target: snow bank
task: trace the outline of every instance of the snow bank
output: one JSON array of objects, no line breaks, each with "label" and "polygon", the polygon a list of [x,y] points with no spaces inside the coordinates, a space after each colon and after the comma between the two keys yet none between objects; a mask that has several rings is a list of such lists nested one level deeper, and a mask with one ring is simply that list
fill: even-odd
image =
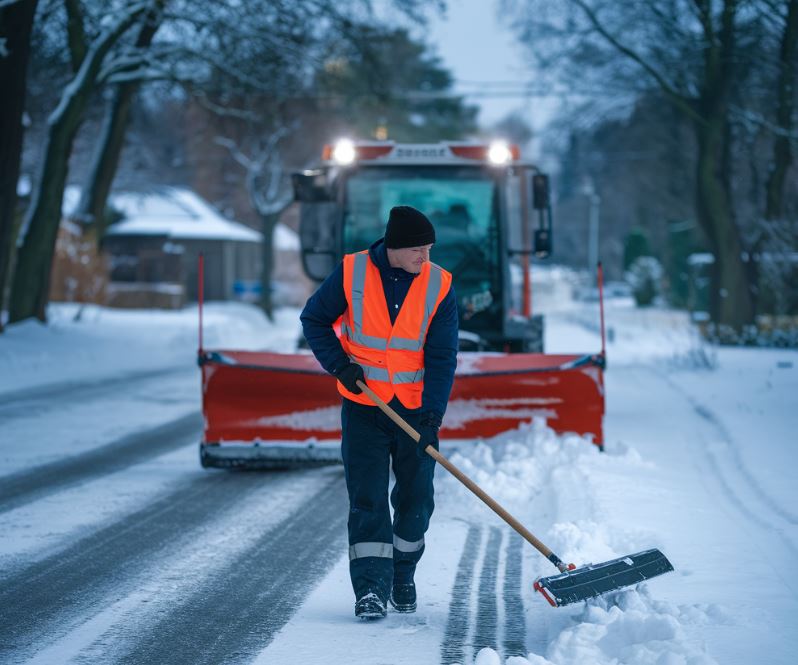
[{"label": "snow bank", "polygon": [[545,662],[566,663],[588,662],[597,665],[613,665],[617,663],[634,663],[638,665],[655,665],[672,664],[707,665],[717,662],[705,653],[702,645],[692,643],[686,629],[727,622],[727,616],[720,608],[713,606],[678,606],[655,600],[644,584],[636,590],[628,590],[587,603],[575,618],[577,622],[561,631],[548,648]]},{"label": "snow bank", "polygon": [[[593,665],[617,665],[622,662],[637,665],[710,665],[716,662],[690,641],[685,633],[685,626],[702,626],[726,622],[727,616],[716,607],[680,607],[652,600],[646,588],[636,591],[620,593],[609,602],[598,600],[584,607],[576,623],[561,632],[547,650],[546,658],[532,652],[526,657],[511,657],[504,661],[505,665],[553,665],[561,663],[589,663]],[[477,654],[474,665],[502,665],[501,657],[492,649],[484,648]]]},{"label": "snow bank", "polygon": [[[613,473],[631,479],[652,466],[629,446],[620,446],[611,454],[603,454],[587,440],[574,435],[558,436],[540,421],[454,453],[450,459],[564,559],[580,565],[601,562],[662,544],[654,533],[643,530],[632,519],[627,530],[608,518],[601,491],[602,471],[612,468]],[[706,654],[703,644],[694,640],[695,628],[726,623],[729,619],[720,607],[708,605],[679,605],[655,599],[648,588],[661,582],[653,581],[579,605],[552,610],[536,595],[529,601],[534,613],[528,617],[529,633],[542,618],[550,625],[545,653],[502,659],[493,649],[483,649],[475,656],[474,665],[541,665],[545,663],[646,664],[679,663],[696,665],[716,662]],[[443,513],[471,505],[467,518],[496,525],[498,518],[453,477],[442,472],[437,481]],[[530,579],[554,573],[551,565],[530,546],[524,552]]]}]

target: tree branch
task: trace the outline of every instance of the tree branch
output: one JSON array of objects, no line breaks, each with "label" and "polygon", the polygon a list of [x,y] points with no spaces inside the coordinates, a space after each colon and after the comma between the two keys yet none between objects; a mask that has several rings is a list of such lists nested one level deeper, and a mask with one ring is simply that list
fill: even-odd
[{"label": "tree branch", "polygon": [[64,4],[67,16],[67,28],[68,44],[73,72],[78,72],[86,54],[87,48],[83,14],[79,0],[64,0]]},{"label": "tree branch", "polygon": [[634,50],[621,43],[616,37],[612,35],[598,18],[595,11],[583,0],[571,0],[582,10],[598,34],[618,51],[637,64],[652,77],[663,91],[682,111],[695,120],[703,123],[703,118],[694,107],[693,100],[681,94],[662,76],[658,70]]},{"label": "tree branch", "polygon": [[87,86],[94,84],[102,62],[108,52],[122,35],[129,29],[141,13],[146,10],[147,4],[139,3],[128,8],[127,13],[93,41],[82,62],[79,70],[71,81],[64,89],[59,103],[57,107],[48,118],[48,124],[54,124],[69,109],[72,98]]},{"label": "tree branch", "polygon": [[744,123],[754,125],[765,130],[771,134],[778,137],[784,138],[798,146],[798,130],[793,130],[770,121],[763,115],[752,110],[733,105],[729,107],[733,115]]},{"label": "tree branch", "polygon": [[[287,125],[283,125],[271,133],[263,145],[255,151],[254,156],[248,156],[241,150],[236,142],[226,137],[217,136],[213,139],[216,144],[226,148],[235,161],[245,169],[245,183],[253,206],[261,216],[266,217],[278,214],[290,204],[292,197],[288,194],[280,195],[285,174],[277,147],[280,141],[299,126],[299,122],[295,121]],[[266,181],[266,187],[258,186],[261,179]]]}]

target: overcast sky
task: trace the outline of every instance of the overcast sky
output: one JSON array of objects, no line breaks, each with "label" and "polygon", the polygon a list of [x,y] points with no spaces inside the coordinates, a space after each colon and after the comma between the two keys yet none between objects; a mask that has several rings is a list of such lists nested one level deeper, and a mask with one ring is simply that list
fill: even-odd
[{"label": "overcast sky", "polygon": [[[535,97],[524,97],[518,94],[533,77],[530,60],[518,43],[507,21],[500,20],[498,9],[500,0],[447,0],[447,10],[443,16],[432,10],[427,13],[428,23],[423,29],[403,19],[388,0],[376,0],[377,13],[389,21],[404,23],[414,37],[422,39],[437,50],[444,66],[450,70],[457,82],[456,92],[466,95],[467,101],[480,107],[479,123],[484,128],[489,128],[513,111],[517,111],[539,138],[541,129],[556,111],[558,100]],[[526,150],[526,157],[537,158],[538,140],[533,140]],[[514,90],[514,95],[505,94]]]},{"label": "overcast sky", "polygon": [[448,0],[446,14],[442,17],[436,13],[431,13],[428,27],[423,30],[415,30],[416,34],[423,33],[429,44],[436,48],[445,66],[451,70],[457,82],[456,91],[465,94],[468,101],[480,107],[479,123],[484,128],[489,128],[512,112],[517,111],[533,131],[536,138],[524,149],[528,158],[538,159],[540,131],[556,111],[559,102],[557,98],[525,97],[518,94],[533,78],[531,60],[517,40],[506,20],[500,19],[498,12],[499,0]]},{"label": "overcast sky", "polygon": [[[508,25],[500,23],[497,13],[498,0],[448,0],[446,16],[442,18],[437,15],[432,16],[427,34],[429,43],[436,47],[445,64],[459,81],[458,92],[474,92],[479,90],[481,94],[510,87],[499,84],[516,82],[515,90],[522,87],[529,76],[529,66],[525,61],[522,51]],[[480,123],[485,126],[493,125],[514,110],[521,110],[526,114],[530,113],[531,100],[515,97],[472,97],[468,100],[481,106]]]}]

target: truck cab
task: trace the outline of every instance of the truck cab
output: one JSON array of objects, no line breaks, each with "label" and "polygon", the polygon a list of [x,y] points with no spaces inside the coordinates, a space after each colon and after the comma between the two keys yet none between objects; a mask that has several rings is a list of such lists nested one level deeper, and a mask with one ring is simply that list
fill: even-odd
[{"label": "truck cab", "polygon": [[314,280],[323,281],[345,254],[365,249],[382,236],[391,207],[408,204],[424,212],[435,226],[437,239],[430,259],[452,273],[458,303],[461,350],[511,352],[543,352],[543,319],[531,313],[530,256],[547,257],[551,250],[551,216],[547,178],[535,166],[521,161],[518,147],[502,143],[486,144],[457,143],[417,144],[342,141],[334,145],[325,146],[319,166],[293,175],[295,197],[300,203],[300,233],[304,271]]}]

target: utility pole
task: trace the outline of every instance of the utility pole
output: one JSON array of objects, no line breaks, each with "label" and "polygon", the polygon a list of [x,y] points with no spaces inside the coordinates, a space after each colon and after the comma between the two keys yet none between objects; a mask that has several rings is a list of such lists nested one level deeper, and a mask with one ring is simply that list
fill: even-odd
[{"label": "utility pole", "polygon": [[591,274],[595,270],[599,260],[599,236],[600,214],[601,197],[596,191],[592,177],[588,176],[585,180],[582,189],[582,191],[588,199],[589,204],[588,249],[588,273]]}]

